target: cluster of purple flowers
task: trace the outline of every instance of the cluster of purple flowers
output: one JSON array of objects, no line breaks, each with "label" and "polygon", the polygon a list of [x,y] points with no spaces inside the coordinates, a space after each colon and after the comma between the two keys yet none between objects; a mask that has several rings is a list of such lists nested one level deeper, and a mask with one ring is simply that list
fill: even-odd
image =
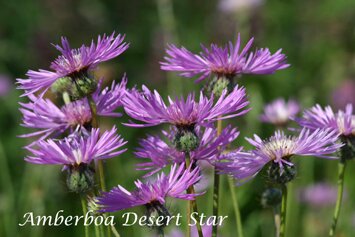
[{"label": "cluster of purple flowers", "polygon": [[[95,200],[100,212],[111,212],[144,205],[149,211],[165,216],[170,214],[165,206],[167,197],[189,200],[193,200],[204,192],[194,193],[193,188],[202,178],[201,167],[204,163],[211,165],[221,174],[228,174],[235,178],[237,183],[252,178],[268,165],[270,179],[276,183],[284,184],[292,180],[294,165],[292,161],[293,156],[312,156],[324,158],[337,158],[331,155],[344,145],[338,141],[340,136],[355,136],[355,118],[350,104],[345,110],[334,114],[330,108],[323,109],[317,106],[305,112],[302,119],[295,118],[300,109],[296,101],[286,102],[280,99],[265,107],[265,112],[260,118],[281,128],[291,119],[296,120],[302,127],[298,134],[286,135],[284,131],[279,130],[270,138],[263,140],[257,135],[247,140],[255,149],[247,151],[241,148],[233,148],[232,144],[238,137],[239,131],[231,125],[222,128],[215,125],[220,121],[245,115],[250,109],[246,89],[238,84],[235,79],[244,74],[271,74],[279,70],[287,68],[286,56],[279,50],[273,54],[266,48],[250,51],[254,39],[249,40],[245,47],[241,48],[241,38],[239,34],[235,44],[230,43],[223,48],[213,44],[209,48],[202,46],[202,52],[195,54],[183,47],[168,46],[167,55],[161,65],[162,70],[179,72],[182,77],[191,77],[198,76],[197,82],[210,79],[213,84],[207,94],[201,90],[198,97],[192,92],[185,98],[175,98],[168,97],[166,102],[158,92],[143,85],[141,90],[126,88],[128,79],[124,76],[121,82],[102,89],[102,80],[98,83],[92,72],[102,62],[115,58],[128,49],[129,44],[124,42],[124,36],[113,34],[109,36],[98,37],[97,43],[92,42],[89,47],[84,45],[77,49],[70,48],[68,40],[62,37],[62,46],[54,45],[62,54],[50,64],[51,71],[41,69],[37,71],[29,70],[26,79],[18,79],[19,88],[24,90],[30,102],[20,104],[23,117],[22,126],[36,130],[21,136],[26,137],[40,136],[36,140],[25,148],[31,153],[25,160],[35,164],[62,164],[68,172],[68,185],[71,190],[79,192],[87,191],[93,187],[96,164],[102,160],[115,157],[126,151],[123,147],[126,143],[118,134],[115,127],[107,131],[98,128],[97,120],[99,116],[119,117],[118,108],[122,107],[127,115],[134,119],[122,124],[136,128],[169,124],[169,128],[162,131],[162,136],[150,135],[140,141],[140,147],[136,149],[135,155],[141,162],[137,165],[137,169],[146,171],[144,178],[150,177],[147,182],[135,181],[136,190],[131,192],[119,185],[108,192],[99,192]],[[63,97],[64,104],[58,105],[43,96],[51,88],[52,92]],[[160,173],[152,176],[167,166],[171,167],[169,174]]]}]

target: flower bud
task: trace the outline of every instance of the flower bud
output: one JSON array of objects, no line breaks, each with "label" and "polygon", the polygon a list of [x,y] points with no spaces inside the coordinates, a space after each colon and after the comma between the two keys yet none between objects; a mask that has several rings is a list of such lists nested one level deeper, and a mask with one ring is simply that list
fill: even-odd
[{"label": "flower bud", "polygon": [[276,188],[268,188],[262,193],[261,202],[262,206],[266,208],[269,207],[275,207],[279,205],[281,203],[282,199],[282,192],[280,189]]},{"label": "flower bud", "polygon": [[173,142],[177,150],[184,152],[189,152],[195,150],[199,145],[199,139],[195,132],[193,130],[189,129],[179,129],[178,127],[178,130],[176,134],[175,135],[174,140]]},{"label": "flower bud", "polygon": [[169,221],[171,215],[165,206],[156,201],[144,205],[146,206],[147,225],[152,228],[156,229],[159,233],[163,232],[163,229],[168,225]]},{"label": "flower bud", "polygon": [[95,183],[94,176],[94,170],[87,165],[85,164],[81,164],[78,166],[71,166],[68,171],[67,180],[67,185],[70,191],[78,193],[84,193],[91,190],[94,186],[94,181]]},{"label": "flower bud", "polygon": [[68,93],[71,98],[71,100],[77,100],[85,97],[92,94],[92,93],[96,91],[97,87],[97,83],[95,79],[92,78],[87,75],[79,75],[81,76],[73,77],[64,77],[60,78],[52,85],[51,90],[55,93],[59,94]]},{"label": "flower bud", "polygon": [[279,165],[280,164],[273,162],[272,163],[269,168],[268,173],[269,179],[274,183],[283,185],[291,181],[295,178],[297,171],[296,172],[296,168],[293,164],[292,166],[290,165],[284,164],[281,169]]},{"label": "flower bud", "polygon": [[65,92],[69,92],[71,89],[73,81],[72,80],[70,77],[63,77],[58,79],[52,84],[51,89],[53,93],[63,94]]},{"label": "flower bud", "polygon": [[210,83],[208,86],[208,90],[210,94],[214,94],[216,97],[218,99],[226,88],[228,92],[232,91],[234,86],[232,81],[229,79],[225,77],[215,77]]}]

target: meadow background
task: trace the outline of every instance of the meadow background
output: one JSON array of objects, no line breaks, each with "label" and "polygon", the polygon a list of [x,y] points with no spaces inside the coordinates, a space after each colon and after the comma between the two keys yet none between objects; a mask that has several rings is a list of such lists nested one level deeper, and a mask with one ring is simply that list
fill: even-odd
[{"label": "meadow background", "polygon": [[[197,91],[201,85],[194,84],[193,80],[177,77],[175,73],[167,73],[160,70],[158,62],[163,59],[166,43],[182,45],[196,52],[200,51],[200,43],[207,44],[213,43],[224,44],[230,40],[235,41],[236,33],[240,31],[244,44],[253,35],[257,47],[269,47],[273,52],[282,47],[292,67],[269,76],[244,76],[239,82],[247,88],[253,110],[246,117],[230,120],[242,130],[236,145],[248,147],[243,138],[257,132],[262,138],[271,135],[274,129],[272,125],[263,124],[258,120],[264,104],[279,97],[298,99],[304,109],[318,103],[322,105],[334,104],[334,99],[354,99],[355,93],[355,0],[291,0],[287,1],[273,0],[211,0],[132,0],[128,1],[112,0],[20,0],[4,1],[0,3],[0,80],[10,82],[10,91],[4,90],[0,96],[0,236],[12,237],[71,236],[83,236],[83,227],[44,227],[18,226],[25,212],[33,211],[37,215],[53,215],[62,208],[66,215],[81,215],[80,201],[76,194],[67,192],[64,174],[59,166],[40,166],[23,162],[26,152],[21,148],[30,141],[16,137],[30,130],[20,127],[21,119],[18,102],[27,100],[19,97],[22,92],[15,90],[14,79],[23,77],[28,69],[48,68],[51,61],[58,55],[51,43],[60,43],[60,36],[67,36],[74,47],[89,42],[99,34],[115,32],[126,33],[126,41],[131,43],[129,50],[117,58],[101,65],[96,75],[105,77],[107,82],[120,79],[126,71],[130,86],[145,84],[152,88],[156,88],[164,95],[184,95],[193,90]],[[306,157],[295,159],[299,169],[297,178],[290,187],[287,237],[303,236],[307,237],[326,236],[330,224],[334,206],[319,207],[298,202],[298,190],[318,182],[336,184],[337,162]],[[262,191],[267,187],[263,173],[254,180],[238,188],[237,193],[241,210],[245,236],[273,236],[274,230],[272,210],[262,208],[260,201]],[[129,151],[119,157],[107,161],[106,180],[108,188],[120,184],[130,190],[135,180],[145,173],[133,169],[138,160],[132,155],[139,138],[143,138],[147,132],[153,134],[161,128],[135,129],[122,126],[121,122],[127,121],[127,117],[101,120],[101,127],[108,127],[116,123],[123,137],[129,141]],[[338,229],[338,236],[353,236],[355,228],[355,165],[353,161],[348,166],[345,183],[347,197],[344,202]],[[220,213],[229,217],[220,231],[221,237],[236,236],[232,205],[226,177],[223,177],[221,209]],[[117,228],[123,236],[145,236],[153,234],[150,229],[139,227],[121,227],[119,222]],[[212,214],[211,187],[204,197],[198,199],[199,210],[207,214]],[[173,213],[185,211],[185,201],[168,203]],[[334,90],[342,88],[341,93],[334,96]],[[137,208],[138,213],[143,214],[143,209]],[[116,218],[117,223],[122,219]]]}]

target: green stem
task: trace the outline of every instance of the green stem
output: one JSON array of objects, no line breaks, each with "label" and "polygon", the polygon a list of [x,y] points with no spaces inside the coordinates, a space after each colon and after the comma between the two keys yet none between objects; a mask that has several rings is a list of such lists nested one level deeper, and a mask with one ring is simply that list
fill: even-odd
[{"label": "green stem", "polygon": [[[190,219],[191,208],[194,212],[198,213],[198,209],[196,200],[195,199],[193,200],[189,200],[188,211],[188,232],[187,232],[189,237],[191,228],[190,229],[191,217]],[[202,229],[200,224],[200,220],[198,220],[196,224],[197,229],[199,237],[203,237],[203,234]],[[190,166],[190,158],[188,154],[186,154],[186,162],[185,162],[187,170]],[[194,194],[195,192],[193,185],[192,185],[188,188],[187,193],[190,194]]]},{"label": "green stem", "polygon": [[99,227],[100,226],[94,225],[95,227],[95,236],[97,237],[101,237]]},{"label": "green stem", "polygon": [[287,188],[286,184],[282,186],[282,194],[281,211],[280,229],[279,237],[283,237],[285,236],[286,228],[286,224],[287,206]]},{"label": "green stem", "polygon": [[115,227],[116,226],[111,226],[112,233],[113,233],[115,237],[120,237],[120,235]]},{"label": "green stem", "polygon": [[236,224],[238,235],[238,237],[243,237],[243,229],[242,224],[240,211],[237,196],[235,190],[234,184],[232,178],[228,178],[229,187],[231,192],[233,204],[234,211],[236,218]]},{"label": "green stem", "polygon": [[97,165],[97,167],[99,175],[100,186],[101,190],[105,192],[106,190],[106,186],[104,176],[104,171],[103,164],[101,160],[98,160]]},{"label": "green stem", "polygon": [[342,202],[344,185],[344,177],[346,165],[346,161],[344,160],[340,160],[338,164],[338,192],[336,204],[334,213],[333,217],[333,221],[329,232],[329,236],[334,236],[340,212]]},{"label": "green stem", "polygon": [[62,96],[63,100],[66,105],[71,103],[70,97],[68,92],[63,92]]},{"label": "green stem", "polygon": [[[81,198],[81,203],[84,217],[86,215],[87,211],[86,201],[84,197],[82,195]],[[85,225],[84,228],[85,226],[85,237],[89,237],[89,233],[88,226]]]},{"label": "green stem", "polygon": [[275,236],[278,237],[280,236],[280,226],[281,222],[280,215],[280,209],[279,211],[280,206],[278,205],[275,207],[273,207],[274,218],[275,226]]},{"label": "green stem", "polygon": [[[214,169],[214,177],[213,196],[213,216],[218,216],[219,208],[219,184],[220,182],[219,175],[216,169]],[[218,120],[217,123],[217,136],[219,136],[221,134],[222,130],[222,120]],[[218,225],[213,225],[212,230],[212,237],[216,237],[217,235],[218,229]]]}]

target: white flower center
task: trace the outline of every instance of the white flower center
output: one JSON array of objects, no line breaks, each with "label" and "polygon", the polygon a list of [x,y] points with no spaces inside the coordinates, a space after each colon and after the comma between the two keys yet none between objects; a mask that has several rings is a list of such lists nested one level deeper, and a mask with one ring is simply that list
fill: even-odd
[{"label": "white flower center", "polygon": [[291,156],[295,153],[294,152],[296,144],[294,140],[289,138],[281,138],[283,139],[278,139],[272,140],[267,143],[265,143],[261,150],[265,154],[273,160]]}]

